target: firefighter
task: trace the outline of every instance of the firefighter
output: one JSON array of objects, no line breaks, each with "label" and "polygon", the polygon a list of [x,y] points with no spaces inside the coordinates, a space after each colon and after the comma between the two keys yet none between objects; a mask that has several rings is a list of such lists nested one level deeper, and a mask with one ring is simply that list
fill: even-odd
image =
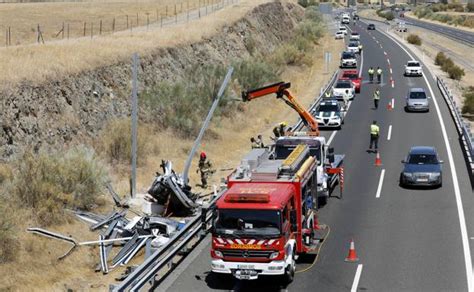
[{"label": "firefighter", "polygon": [[349,90],[345,90],[345,92],[342,96],[343,100],[343,104],[344,110],[347,110],[350,97],[349,92]]},{"label": "firefighter", "polygon": [[253,137],[251,137],[250,140],[251,144],[251,148],[253,149],[260,148],[259,143],[257,143],[256,139]]},{"label": "firefighter", "polygon": [[260,133],[257,137],[256,142],[260,149],[261,148],[265,148],[265,146],[263,142],[263,139],[261,134]]},{"label": "firefighter", "polygon": [[378,83],[381,83],[381,79],[383,71],[382,70],[380,67],[377,67],[377,72],[376,70]]},{"label": "firefighter", "polygon": [[273,128],[273,133],[275,137],[276,138],[284,136],[286,131],[287,124],[286,122],[282,122]]},{"label": "firefighter", "polygon": [[373,79],[375,71],[374,71],[373,67],[370,67],[368,70],[369,77],[371,84],[373,81]]},{"label": "firefighter", "polygon": [[372,124],[370,126],[370,138],[369,151],[373,151],[373,146],[375,146],[374,151],[377,152],[378,148],[378,144],[379,134],[380,130],[378,124],[377,126],[377,121],[374,120]]},{"label": "firefighter", "polygon": [[201,152],[198,166],[198,170],[196,172],[200,171],[201,181],[201,187],[203,188],[207,188],[208,179],[210,174],[211,174],[215,171],[213,170],[212,169],[212,163],[208,160],[205,152]]},{"label": "firefighter", "polygon": [[380,98],[380,90],[377,88],[374,92],[373,96],[374,106],[375,109],[378,109],[378,106]]},{"label": "firefighter", "polygon": [[325,92],[324,96],[326,99],[330,99],[331,98],[331,94],[329,90]]}]

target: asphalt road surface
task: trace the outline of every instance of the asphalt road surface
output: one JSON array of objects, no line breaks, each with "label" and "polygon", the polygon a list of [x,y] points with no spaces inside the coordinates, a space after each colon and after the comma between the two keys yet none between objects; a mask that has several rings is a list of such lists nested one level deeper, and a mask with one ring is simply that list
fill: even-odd
[{"label": "asphalt road surface", "polygon": [[458,29],[449,27],[443,25],[439,25],[424,21],[418,20],[411,18],[404,19],[403,17],[398,20],[404,21],[408,24],[414,25],[423,28],[442,34],[449,37],[466,43],[474,46],[474,33],[463,30]]},{"label": "asphalt road surface", "polygon": [[[403,66],[411,57],[392,40],[380,31],[366,31],[366,23],[359,22],[349,28],[359,30],[364,47],[362,75],[365,80],[361,91],[351,105],[343,128],[333,136],[331,146],[335,147],[336,153],[345,153],[345,190],[343,199],[331,198],[326,206],[319,211],[320,222],[330,226],[331,231],[320,253],[319,259],[312,268],[295,276],[293,283],[286,287],[281,286],[277,280],[272,278],[262,278],[256,281],[238,281],[230,277],[215,277],[210,271],[209,240],[204,241],[189,258],[188,263],[177,269],[157,290],[178,291],[206,291],[213,290],[254,291],[431,291],[472,291],[472,262],[470,246],[470,235],[474,236],[474,199],[458,136],[446,105],[430,73],[426,72],[425,77],[403,77]],[[401,161],[413,145],[435,146],[441,158],[445,163],[443,167],[443,187],[438,189],[404,189],[399,186],[399,175],[402,168]],[[426,113],[408,113],[404,111],[404,97],[410,87],[424,87],[431,97],[430,111]],[[377,120],[381,130],[379,145],[383,166],[374,166],[375,154],[366,152],[369,142],[369,126],[373,120]],[[381,100],[378,110],[373,109],[372,93],[378,85],[368,83],[367,69],[371,66],[383,68],[384,76],[381,88]],[[357,254],[360,259],[358,263],[345,263],[351,237],[355,242]],[[391,112],[386,107],[393,97],[394,108]],[[333,132],[324,132],[328,138]],[[300,263],[298,269],[308,266]]]}]

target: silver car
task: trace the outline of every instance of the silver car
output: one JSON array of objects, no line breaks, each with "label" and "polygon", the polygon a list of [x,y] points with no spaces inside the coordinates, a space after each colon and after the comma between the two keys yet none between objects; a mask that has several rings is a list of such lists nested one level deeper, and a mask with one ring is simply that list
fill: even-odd
[{"label": "silver car", "polygon": [[436,149],[434,147],[426,146],[416,146],[411,148],[405,160],[401,161],[404,165],[403,169],[400,175],[400,186],[427,186],[442,187],[442,167],[443,161],[439,159]]},{"label": "silver car", "polygon": [[408,111],[423,111],[428,112],[429,110],[429,101],[430,97],[428,97],[424,89],[422,88],[411,88],[408,92],[406,99],[406,105],[405,109]]}]

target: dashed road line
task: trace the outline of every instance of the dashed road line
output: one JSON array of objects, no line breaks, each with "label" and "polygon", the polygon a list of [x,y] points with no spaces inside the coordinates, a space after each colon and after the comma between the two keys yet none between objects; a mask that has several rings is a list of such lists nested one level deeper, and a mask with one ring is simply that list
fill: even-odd
[{"label": "dashed road line", "polygon": [[388,61],[389,66],[391,66],[390,63],[390,59],[387,58],[387,63]]},{"label": "dashed road line", "polygon": [[390,74],[393,74],[393,72],[392,68],[389,68]]},{"label": "dashed road line", "polygon": [[357,292],[358,285],[361,275],[363,267],[362,263],[361,265],[360,263],[357,268],[356,272],[351,289],[351,292]]},{"label": "dashed road line", "polygon": [[378,186],[376,194],[376,198],[380,198],[381,193],[384,179],[385,173],[385,169],[382,169],[380,177]]},{"label": "dashed road line", "polygon": [[394,108],[394,103],[395,99],[393,98],[392,97],[391,104],[393,110]]},{"label": "dashed road line", "polygon": [[384,55],[387,56],[387,52],[385,51],[384,50]]},{"label": "dashed road line", "polygon": [[392,125],[390,125],[388,131],[387,140],[390,141],[392,132]]},{"label": "dashed road line", "polygon": [[360,65],[359,74],[359,78],[361,78],[363,70],[363,58],[364,54],[362,53],[364,52],[363,50],[360,54]]}]

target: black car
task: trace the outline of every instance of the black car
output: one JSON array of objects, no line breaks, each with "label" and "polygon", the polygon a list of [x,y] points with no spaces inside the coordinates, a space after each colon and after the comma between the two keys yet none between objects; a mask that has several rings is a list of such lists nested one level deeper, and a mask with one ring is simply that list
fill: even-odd
[{"label": "black car", "polygon": [[356,14],[353,15],[353,20],[359,20],[359,16]]},{"label": "black car", "polygon": [[371,23],[372,24],[368,24],[367,29],[368,30],[375,30],[375,25]]},{"label": "black car", "polygon": [[402,161],[404,167],[400,175],[400,186],[427,186],[442,187],[442,165],[443,161],[439,160],[435,147],[425,146],[416,146],[411,148],[405,160]]}]

